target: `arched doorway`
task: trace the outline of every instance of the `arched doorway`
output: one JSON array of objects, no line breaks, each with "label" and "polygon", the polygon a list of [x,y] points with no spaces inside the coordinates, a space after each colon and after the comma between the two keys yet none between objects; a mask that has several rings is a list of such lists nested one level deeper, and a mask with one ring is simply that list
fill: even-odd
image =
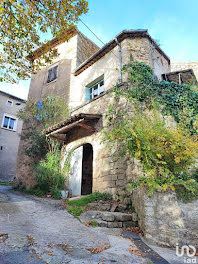
[{"label": "arched doorway", "polygon": [[72,153],[70,162],[69,183],[69,188],[71,192],[72,195],[86,195],[92,193],[93,175],[93,148],[91,144],[85,144],[75,149]]},{"label": "arched doorway", "polygon": [[82,176],[81,193],[82,195],[86,195],[92,193],[92,189],[93,167],[93,149],[91,144],[86,144],[84,145],[83,146],[83,150],[82,167]]}]

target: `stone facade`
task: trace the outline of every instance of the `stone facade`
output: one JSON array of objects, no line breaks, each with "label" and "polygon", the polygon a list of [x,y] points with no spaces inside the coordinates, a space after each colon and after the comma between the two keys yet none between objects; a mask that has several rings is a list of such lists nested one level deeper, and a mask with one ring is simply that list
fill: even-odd
[{"label": "stone facade", "polygon": [[[114,46],[106,52],[101,49],[104,53],[97,53],[98,48],[83,35],[79,33],[67,42],[61,44],[57,47],[60,54],[55,60],[53,65],[59,65],[58,78],[50,83],[46,83],[47,76],[49,67],[42,70],[32,77],[29,97],[38,100],[43,96],[49,94],[56,94],[64,97],[70,108],[72,116],[76,116],[81,113],[90,114],[99,114],[103,117],[93,125],[93,131],[85,123],[78,127],[71,123],[73,127],[71,131],[61,134],[64,137],[65,143],[62,149],[62,167],[69,154],[87,144],[91,145],[93,149],[92,178],[92,191],[109,192],[121,203],[123,207],[130,205],[134,206],[138,215],[140,227],[143,229],[145,236],[155,242],[163,243],[171,246],[178,241],[180,244],[189,242],[191,233],[193,243],[197,237],[193,230],[194,226],[194,221],[197,219],[196,200],[192,205],[196,209],[192,211],[194,215],[190,221],[188,210],[191,206],[180,203],[173,194],[168,194],[158,193],[152,198],[147,197],[144,191],[128,193],[126,191],[127,184],[133,179],[136,179],[142,175],[142,168],[139,162],[128,158],[115,155],[116,149],[109,149],[102,139],[100,131],[105,126],[107,121],[106,114],[110,105],[114,102],[114,98],[111,92],[111,88],[119,81],[119,55],[118,46],[111,43]],[[146,63],[152,67],[155,75],[160,80],[161,74],[170,72],[170,65],[169,60],[165,54],[155,44],[149,37],[140,37],[138,36],[132,37],[128,36],[120,40],[122,55],[122,63],[125,64],[129,62],[130,54],[137,61]],[[28,188],[33,186],[35,182],[33,175],[28,166],[28,161],[24,164],[25,157],[23,155],[23,142],[21,142],[21,147],[19,151],[17,176],[18,182],[22,182]],[[96,84],[101,78],[103,79],[105,92],[86,103],[86,88]],[[77,74],[74,69],[95,52],[101,56],[88,64],[85,63],[84,68]],[[79,170],[70,169],[70,177],[80,173],[79,180],[83,171],[81,165]],[[121,99],[117,104],[118,108],[126,107],[126,103],[125,99]],[[122,86],[127,80],[127,76],[124,74]],[[133,116],[133,110],[131,106],[128,109]],[[81,195],[81,186],[78,186],[78,191]],[[71,185],[67,182],[67,189]],[[81,152],[78,157],[83,157]],[[156,232],[156,228],[162,232]],[[78,159],[78,164],[82,162]],[[189,234],[185,234],[187,229]],[[76,172],[73,175],[71,171]]]},{"label": "stone facade", "polygon": [[[22,127],[23,122],[19,119],[17,117],[17,112],[25,106],[25,101],[21,99],[11,95],[9,95],[5,93],[0,91],[0,181],[5,181],[12,180],[15,175],[16,171],[16,161],[18,149]],[[15,119],[17,123],[15,128],[14,131],[9,129],[3,128],[3,122],[5,113],[8,117],[10,116]]]},{"label": "stone facade", "polygon": [[[111,50],[113,51],[107,53],[93,64],[78,75],[74,79],[70,92],[70,107],[73,109],[81,105],[85,102],[85,88],[100,78],[104,78],[105,91],[110,89],[118,82],[119,78],[119,54],[117,46]],[[130,59],[130,55],[132,55],[135,61],[143,62],[147,64],[152,67],[156,76],[161,80],[161,74],[165,73],[170,72],[170,67],[169,63],[165,57],[161,55],[147,38],[140,38],[128,38],[124,39],[121,43],[122,55],[122,61],[123,65],[128,63]],[[123,81],[127,81],[127,77],[125,74],[123,77]]]},{"label": "stone facade", "polygon": [[178,200],[174,192],[155,192],[153,196],[149,197],[146,195],[144,190],[137,190],[133,192],[133,204],[140,219],[139,224],[143,231],[146,239],[151,241],[157,243],[167,246],[175,247],[177,242],[179,246],[188,245],[192,245],[198,249],[198,228],[197,224],[198,220],[198,199],[188,203],[184,203]]},{"label": "stone facade", "polygon": [[[28,99],[31,99],[35,101],[39,100],[43,97],[49,95],[56,95],[65,98],[66,103],[69,104],[70,88],[73,84],[74,80],[72,73],[77,66],[84,60],[89,57],[99,49],[95,44],[79,32],[73,37],[67,41],[60,44],[56,46],[58,56],[54,58],[53,63],[42,69],[34,75],[32,75],[29,92]],[[28,189],[35,185],[35,179],[30,165],[31,159],[24,154],[24,152],[28,143],[21,139],[17,158],[17,163],[15,185],[26,186]],[[47,83],[48,73],[50,68],[57,65],[58,66],[57,77],[54,81]],[[25,133],[25,128],[23,126],[22,135]]]},{"label": "stone facade", "polygon": [[177,71],[191,69],[193,70],[197,80],[198,80],[198,62],[171,62],[171,71]]}]

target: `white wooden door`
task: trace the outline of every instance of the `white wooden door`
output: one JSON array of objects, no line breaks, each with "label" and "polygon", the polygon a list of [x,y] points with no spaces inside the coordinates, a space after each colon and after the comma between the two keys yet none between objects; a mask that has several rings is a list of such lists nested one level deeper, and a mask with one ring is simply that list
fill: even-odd
[{"label": "white wooden door", "polygon": [[83,146],[80,147],[74,150],[71,156],[70,164],[69,181],[69,188],[72,192],[72,195],[81,195],[82,176],[82,166],[83,150]]}]

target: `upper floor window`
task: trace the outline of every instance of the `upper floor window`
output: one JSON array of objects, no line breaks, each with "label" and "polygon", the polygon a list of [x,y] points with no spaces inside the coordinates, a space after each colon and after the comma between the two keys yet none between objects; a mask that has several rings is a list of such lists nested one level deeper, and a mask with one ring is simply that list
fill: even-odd
[{"label": "upper floor window", "polygon": [[7,101],[7,106],[12,106],[13,102],[10,100]]},{"label": "upper floor window", "polygon": [[104,78],[102,78],[102,79],[91,86],[90,87],[86,87],[86,101],[88,101],[98,96],[99,95],[104,93]]},{"label": "upper floor window", "polygon": [[49,83],[55,80],[56,78],[57,80],[58,69],[58,65],[57,65],[53,67],[48,70],[47,84],[48,83]]},{"label": "upper floor window", "polygon": [[13,116],[7,115],[9,114],[4,114],[3,120],[2,123],[2,128],[4,128],[10,130],[16,131],[17,125],[17,118]]}]

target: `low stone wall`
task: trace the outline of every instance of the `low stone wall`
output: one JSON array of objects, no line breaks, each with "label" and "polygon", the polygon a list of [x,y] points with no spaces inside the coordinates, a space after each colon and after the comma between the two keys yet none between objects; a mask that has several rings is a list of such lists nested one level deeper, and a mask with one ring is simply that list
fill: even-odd
[{"label": "low stone wall", "polygon": [[98,224],[98,226],[102,227],[113,228],[118,228],[137,227],[138,225],[138,221],[137,223],[138,218],[136,213],[129,214],[117,212],[111,212],[93,211],[87,211],[80,216],[81,221],[85,223],[91,221],[95,220]]},{"label": "low stone wall", "polygon": [[185,245],[192,245],[198,248],[198,199],[188,203],[184,203],[177,199],[175,192],[155,192],[153,196],[148,197],[142,189],[137,191],[133,192],[133,205],[135,208],[139,218],[140,219],[139,224],[143,231],[146,239],[151,241],[155,243],[159,243],[168,246],[175,247],[177,242],[180,246]]}]

